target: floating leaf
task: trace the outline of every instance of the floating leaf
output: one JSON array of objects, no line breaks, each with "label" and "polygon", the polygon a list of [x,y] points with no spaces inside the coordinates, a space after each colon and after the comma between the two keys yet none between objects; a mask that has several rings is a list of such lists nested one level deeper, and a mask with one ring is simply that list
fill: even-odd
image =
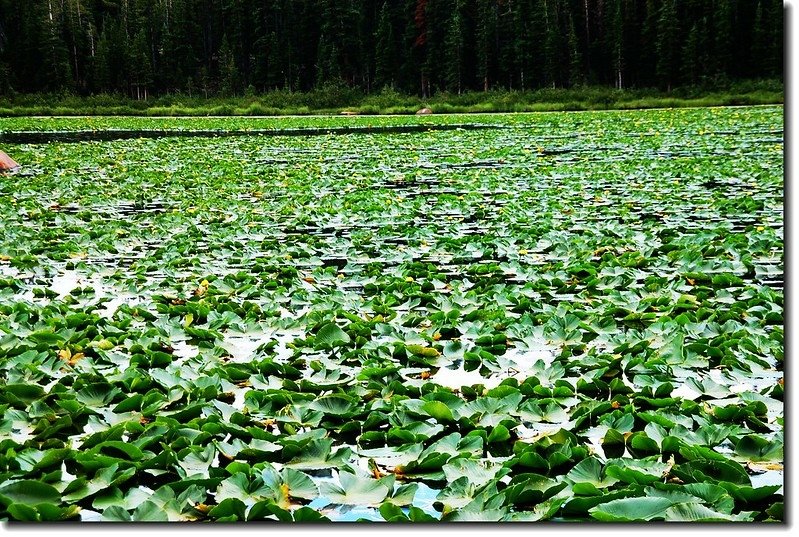
[{"label": "floating leaf", "polygon": [[751,521],[755,518],[752,513],[740,513],[736,515],[731,515],[718,512],[711,509],[703,505],[692,503],[683,503],[672,506],[665,511],[665,520],[669,522],[714,522],[737,521]]},{"label": "floating leaf", "polygon": [[61,495],[56,488],[48,484],[33,480],[22,480],[0,486],[0,502],[7,506],[16,503],[31,505],[42,503],[58,503],[61,499]]},{"label": "floating leaf", "polygon": [[423,411],[440,422],[451,422],[455,420],[449,407],[440,401],[428,401],[421,406],[421,410]]},{"label": "floating leaf", "polygon": [[328,414],[339,416],[349,415],[358,405],[350,398],[343,395],[336,394],[334,395],[329,395],[318,398],[311,402],[308,408]]},{"label": "floating leaf", "polygon": [[314,342],[319,348],[329,348],[344,345],[350,342],[350,338],[348,334],[342,330],[339,326],[334,323],[330,323],[321,327],[316,334]]},{"label": "floating leaf", "polygon": [[663,519],[666,515],[667,510],[673,505],[673,502],[665,498],[651,497],[638,497],[636,498],[627,498],[609,501],[591,509],[589,512],[592,517],[604,522],[618,522],[647,521],[655,519]]},{"label": "floating leaf", "polygon": [[735,452],[751,461],[781,461],[783,458],[783,444],[781,439],[777,439],[769,440],[760,436],[754,435],[746,435],[741,438],[735,446]]},{"label": "floating leaf", "polygon": [[588,494],[601,493],[599,489],[610,487],[618,481],[617,479],[603,475],[602,464],[594,457],[589,457],[576,464],[565,476],[575,484],[574,492],[578,494]]},{"label": "floating leaf", "polygon": [[380,504],[388,495],[391,489],[385,484],[379,480],[362,477],[358,477],[353,474],[346,472],[341,472],[339,475],[339,485],[327,482],[322,482],[320,493],[327,498],[333,503],[347,505],[356,505],[363,506]]}]

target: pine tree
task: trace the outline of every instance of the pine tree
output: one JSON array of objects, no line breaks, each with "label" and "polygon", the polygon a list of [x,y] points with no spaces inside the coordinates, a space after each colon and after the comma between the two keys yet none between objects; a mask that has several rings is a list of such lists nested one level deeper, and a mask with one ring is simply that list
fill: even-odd
[{"label": "pine tree", "polygon": [[[714,36],[712,57],[715,65],[715,73],[717,77],[726,77],[731,73],[733,44],[732,35],[732,3],[728,0],[720,0],[713,5],[714,22]],[[695,38],[699,41],[699,35]]]},{"label": "pine tree", "polygon": [[770,33],[771,40],[769,50],[768,61],[772,65],[768,75],[782,78],[784,57],[783,51],[784,35],[784,12],[785,8],[782,0],[771,0],[770,5],[771,32]]},{"label": "pine tree", "polygon": [[766,23],[766,18],[763,7],[763,3],[759,1],[756,6],[752,36],[752,57],[751,62],[755,76],[764,74],[768,74],[768,68],[764,69],[763,65],[767,65],[767,59],[769,55],[769,30]]},{"label": "pine tree", "polygon": [[464,65],[466,40],[464,18],[460,1],[456,1],[450,18],[446,40],[445,71],[447,89],[461,94],[464,90]]},{"label": "pine tree", "polygon": [[515,74],[518,78],[520,89],[524,90],[528,88],[530,83],[529,79],[531,70],[528,55],[532,53],[530,39],[531,26],[529,21],[532,11],[529,7],[529,1],[521,0],[516,2],[515,8],[513,12],[512,34],[514,38],[513,43],[513,54],[512,63]]},{"label": "pine tree", "polygon": [[546,86],[548,82],[546,76],[549,63],[546,56],[548,32],[548,15],[546,10],[547,4],[541,0],[527,0],[520,9],[524,14],[519,16],[518,27],[523,32],[523,36],[517,44],[517,55],[521,58],[520,83],[523,89],[538,88]]},{"label": "pine tree", "polygon": [[145,32],[141,31],[136,33],[128,52],[129,83],[131,90],[131,95],[138,100],[146,100],[148,96],[148,88],[152,81],[152,68],[148,52],[148,47]]},{"label": "pine tree", "polygon": [[416,5],[414,15],[414,24],[416,28],[416,38],[414,42],[414,47],[417,52],[417,58],[419,69],[421,94],[424,99],[430,95],[430,87],[427,61],[427,4],[428,0],[416,0]]},{"label": "pine tree", "polygon": [[316,68],[317,76],[317,85],[321,86],[329,82],[341,82],[341,73],[338,61],[338,51],[336,46],[328,40],[327,36],[323,34],[320,38],[319,43]]},{"label": "pine tree", "polygon": [[675,81],[678,64],[678,22],[675,4],[676,0],[666,0],[661,8],[658,20],[656,49],[658,57],[656,69],[657,75],[662,86],[664,86],[670,92]]},{"label": "pine tree", "polygon": [[219,51],[220,88],[222,95],[229,96],[237,94],[240,90],[241,85],[240,72],[236,65],[234,55],[226,34],[223,38],[222,45]]},{"label": "pine tree", "polygon": [[656,84],[656,74],[657,56],[656,52],[658,37],[658,10],[656,6],[656,0],[646,0],[643,9],[643,19],[641,25],[640,36],[638,40],[639,58],[637,73],[637,81],[639,85],[650,86]]},{"label": "pine tree", "polygon": [[496,49],[495,51],[498,8],[496,0],[478,0],[477,23],[477,73],[480,86],[483,91],[488,91],[493,83],[492,79],[493,65],[496,60]]},{"label": "pine tree", "polygon": [[543,0],[545,29],[544,52],[545,63],[544,67],[545,79],[545,84],[554,88],[558,85],[559,72],[561,64],[560,61],[561,37],[558,9],[558,0]]},{"label": "pine tree", "polygon": [[606,48],[609,52],[613,73],[614,86],[618,89],[623,89],[624,85],[623,70],[624,72],[624,44],[623,27],[622,4],[622,0],[611,0],[606,6],[608,18],[606,39],[607,43]]},{"label": "pine tree", "polygon": [[701,75],[701,67],[699,58],[700,52],[700,43],[699,28],[698,24],[694,23],[689,33],[683,49],[682,60],[682,70],[683,80],[693,84],[697,83]]},{"label": "pine tree", "polygon": [[383,2],[380,12],[375,38],[375,84],[378,88],[387,87],[394,87],[397,61],[396,42],[388,2]]},{"label": "pine tree", "polygon": [[284,66],[278,39],[276,32],[272,31],[269,35],[267,42],[266,71],[266,76],[265,81],[267,88],[272,89],[284,86],[286,82],[286,71]]},{"label": "pine tree", "polygon": [[76,91],[80,93],[117,92],[135,95],[200,90],[209,96],[217,93],[236,94],[251,86],[258,91],[279,89],[308,91],[334,80],[366,91],[386,86],[426,96],[441,89],[452,91],[554,87],[596,83],[621,87],[671,87],[683,83],[725,83],[739,78],[782,77],[783,6],[781,0],[24,0],[0,0],[0,91],[33,92]]},{"label": "pine tree", "polygon": [[782,3],[774,0],[760,0],[757,5],[753,29],[753,44],[752,48],[754,68],[753,72],[754,76],[763,77],[781,76],[783,69],[782,63],[783,59],[783,8]]},{"label": "pine tree", "polygon": [[111,57],[111,48],[107,32],[103,32],[98,39],[96,53],[92,63],[92,70],[93,86],[97,91],[106,93],[113,90],[113,83],[110,65]]},{"label": "pine tree", "polygon": [[568,22],[568,36],[567,36],[569,51],[569,84],[572,86],[583,85],[585,80],[583,74],[582,57],[580,51],[574,23],[572,16],[570,14]]},{"label": "pine tree", "polygon": [[510,90],[517,89],[521,84],[516,67],[515,56],[517,50],[514,33],[514,11],[518,8],[513,0],[498,0],[496,7],[496,28],[494,33],[495,39],[495,52],[496,56],[494,77],[500,87],[504,87]]},{"label": "pine tree", "polygon": [[63,22],[63,12],[59,4],[53,0],[46,0],[43,6],[44,10],[44,23],[41,28],[41,32],[39,41],[42,60],[40,71],[44,87],[50,90],[55,90],[70,87],[71,72],[68,51],[61,34]]}]

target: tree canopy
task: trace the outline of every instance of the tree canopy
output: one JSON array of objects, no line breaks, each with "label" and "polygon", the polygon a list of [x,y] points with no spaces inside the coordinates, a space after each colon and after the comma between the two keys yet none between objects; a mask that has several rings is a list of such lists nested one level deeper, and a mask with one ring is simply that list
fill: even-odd
[{"label": "tree canopy", "polygon": [[387,87],[424,96],[443,91],[456,92],[499,89],[520,90],[593,84],[620,87],[657,87],[782,77],[783,3],[776,0],[184,0],[0,0],[0,93],[69,92],[80,94],[121,93],[137,98],[166,93],[231,95],[282,89],[302,92],[333,83],[372,92]]}]

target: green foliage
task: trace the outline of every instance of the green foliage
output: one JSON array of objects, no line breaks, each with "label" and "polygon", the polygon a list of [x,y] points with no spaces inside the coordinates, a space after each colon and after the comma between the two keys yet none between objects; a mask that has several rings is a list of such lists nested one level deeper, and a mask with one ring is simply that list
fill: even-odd
[{"label": "green foliage", "polygon": [[319,91],[332,84],[372,95],[387,87],[426,99],[441,92],[506,91],[572,87],[586,82],[610,88],[674,88],[680,85],[782,77],[783,11],[781,0],[705,2],[594,0],[421,0],[271,1],[141,0],[65,1],[37,0],[0,0],[0,94],[7,96],[44,92],[86,95],[120,93],[137,102],[147,102],[156,96],[179,95],[190,98],[260,94],[276,90],[290,93]]},{"label": "green foliage", "polygon": [[365,94],[357,88],[350,88],[341,84],[329,84],[307,93],[290,92],[281,90],[245,97],[214,98],[192,97],[184,94],[163,96],[143,101],[134,100],[118,95],[98,95],[87,97],[48,94],[18,95],[4,100],[0,108],[0,117],[47,116],[201,116],[274,116],[285,115],[338,114],[343,110],[363,115],[385,114],[412,115],[423,106],[431,106],[435,114],[454,114],[480,112],[541,112],[567,110],[588,110],[697,107],[735,105],[762,105],[784,102],[784,88],[780,81],[768,80],[727,84],[704,84],[674,89],[668,93],[653,89],[619,90],[599,86],[519,91],[464,92],[460,94],[443,92],[423,100],[386,86],[378,93]]},{"label": "green foliage", "polygon": [[[27,521],[406,521],[767,521],[784,517],[783,112],[781,106],[637,111],[417,117],[165,118],[8,118],[0,120],[2,135],[39,137],[5,146],[23,168],[2,177],[0,269],[0,519]],[[599,100],[606,94],[594,88],[579,88],[582,98]],[[459,103],[478,107],[481,95],[462,94]],[[496,93],[510,106],[520,96]],[[540,93],[554,98],[569,94],[556,89]]]}]

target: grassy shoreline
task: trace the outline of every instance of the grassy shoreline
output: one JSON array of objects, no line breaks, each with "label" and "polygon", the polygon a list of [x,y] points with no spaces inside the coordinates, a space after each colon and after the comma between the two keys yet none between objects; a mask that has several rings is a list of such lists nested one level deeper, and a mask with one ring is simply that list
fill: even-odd
[{"label": "grassy shoreline", "polygon": [[667,92],[651,89],[621,90],[603,87],[586,87],[567,89],[542,89],[531,91],[472,92],[459,95],[440,93],[428,99],[405,95],[389,90],[367,95],[350,88],[332,86],[306,93],[279,91],[243,97],[210,98],[182,95],[166,95],[146,101],[138,101],[117,95],[101,95],[86,97],[70,95],[21,95],[0,98],[0,117],[45,116],[238,116],[337,115],[346,112],[359,115],[410,115],[424,107],[429,107],[437,114],[527,112],[703,107],[717,106],[784,104],[784,85],[780,80],[761,80],[735,83],[723,88],[686,87]]}]

